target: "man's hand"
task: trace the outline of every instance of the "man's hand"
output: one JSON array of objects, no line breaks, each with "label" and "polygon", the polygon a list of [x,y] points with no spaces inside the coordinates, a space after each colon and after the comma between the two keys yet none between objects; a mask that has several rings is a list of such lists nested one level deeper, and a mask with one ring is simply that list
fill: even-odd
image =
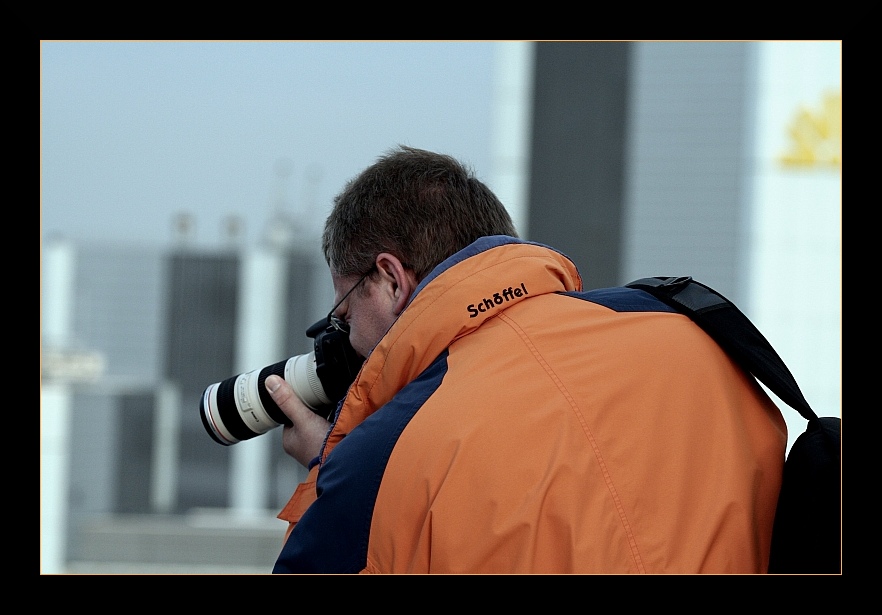
[{"label": "man's hand", "polygon": [[283,450],[305,467],[320,453],[322,444],[330,426],[329,422],[316,414],[299,399],[289,383],[277,375],[271,375],[266,378],[265,385],[272,398],[292,424],[283,426]]}]

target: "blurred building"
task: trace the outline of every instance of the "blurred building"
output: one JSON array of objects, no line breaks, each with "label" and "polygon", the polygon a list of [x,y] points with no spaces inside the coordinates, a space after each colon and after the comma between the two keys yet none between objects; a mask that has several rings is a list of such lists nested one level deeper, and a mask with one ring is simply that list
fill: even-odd
[{"label": "blurred building", "polygon": [[[189,515],[194,525],[216,524],[216,532],[234,532],[264,523],[271,554],[277,550],[283,522],[269,523],[305,473],[282,452],[281,429],[230,448],[219,445],[207,435],[199,416],[199,402],[206,385],[312,350],[304,331],[329,310],[333,293],[311,246],[273,246],[205,251],[183,246],[155,250],[116,245],[75,245],[63,240],[48,240],[44,246],[42,387],[44,423],[67,424],[67,434],[57,434],[67,451],[60,465],[44,459],[43,481],[66,486],[64,542],[55,546],[70,561],[117,559],[118,565],[152,560],[137,549],[113,553],[120,543],[143,531],[144,515]],[[194,556],[193,565],[212,559],[202,551],[178,547],[154,558],[172,557],[177,563]],[[118,523],[121,514],[139,522],[119,532],[108,532],[108,523]],[[256,319],[270,341],[252,333],[243,318]],[[256,336],[263,345],[255,357],[247,341]],[[63,300],[58,289],[70,289]],[[265,559],[253,566],[272,565]]]},{"label": "blurred building", "polygon": [[[578,264],[587,288],[610,286],[653,275],[690,275],[727,295],[760,327],[788,364],[819,414],[841,414],[841,44],[835,42],[671,43],[584,42],[500,43],[492,187],[510,208],[523,237],[558,247]],[[180,220],[179,242],[157,250],[46,240],[42,254],[41,455],[42,509],[41,572],[126,571],[153,565],[156,571],[270,571],[285,525],[274,517],[302,475],[282,451],[279,430],[227,448],[208,438],[197,413],[204,386],[311,349],[304,329],[327,313],[334,295],[313,238],[269,236],[265,245],[204,250],[187,241],[187,220]],[[805,424],[786,406],[793,439]]]}]

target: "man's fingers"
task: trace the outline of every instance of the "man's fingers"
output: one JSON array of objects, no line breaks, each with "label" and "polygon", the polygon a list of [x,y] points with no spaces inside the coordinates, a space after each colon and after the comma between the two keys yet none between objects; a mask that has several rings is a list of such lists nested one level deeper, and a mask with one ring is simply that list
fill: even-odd
[{"label": "man's fingers", "polygon": [[300,400],[289,383],[277,375],[269,375],[265,382],[265,386],[272,399],[291,422],[290,426],[284,427],[283,436],[283,449],[291,456],[306,467],[320,452],[323,441],[330,425],[328,421],[313,412]]},{"label": "man's fingers", "polygon": [[283,379],[277,375],[269,375],[265,381],[265,386],[270,395],[273,400],[287,416],[290,410],[294,408],[286,408],[294,394],[293,388]]},{"label": "man's fingers", "polygon": [[272,395],[281,387],[284,382],[282,378],[276,375],[269,375],[265,381],[265,385],[269,393]]}]

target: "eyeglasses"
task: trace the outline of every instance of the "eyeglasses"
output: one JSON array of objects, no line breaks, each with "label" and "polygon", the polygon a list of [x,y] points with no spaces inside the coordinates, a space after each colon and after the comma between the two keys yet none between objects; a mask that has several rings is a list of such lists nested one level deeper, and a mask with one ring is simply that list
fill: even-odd
[{"label": "eyeglasses", "polygon": [[350,330],[349,324],[333,315],[339,307],[358,286],[373,272],[377,265],[374,265],[346,292],[340,300],[331,310],[328,315],[328,320],[329,324],[339,331],[348,335]]}]

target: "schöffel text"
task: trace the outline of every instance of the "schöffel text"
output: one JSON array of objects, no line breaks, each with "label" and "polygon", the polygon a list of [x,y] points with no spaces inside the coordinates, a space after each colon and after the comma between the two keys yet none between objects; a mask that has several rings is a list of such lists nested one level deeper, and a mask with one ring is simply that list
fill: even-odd
[{"label": "sch\u00f6ffel text", "polygon": [[519,287],[508,287],[500,292],[494,293],[491,298],[484,298],[476,304],[468,304],[467,309],[470,318],[474,318],[495,308],[515,298],[519,298],[529,294],[525,287],[524,283],[521,283]]}]

